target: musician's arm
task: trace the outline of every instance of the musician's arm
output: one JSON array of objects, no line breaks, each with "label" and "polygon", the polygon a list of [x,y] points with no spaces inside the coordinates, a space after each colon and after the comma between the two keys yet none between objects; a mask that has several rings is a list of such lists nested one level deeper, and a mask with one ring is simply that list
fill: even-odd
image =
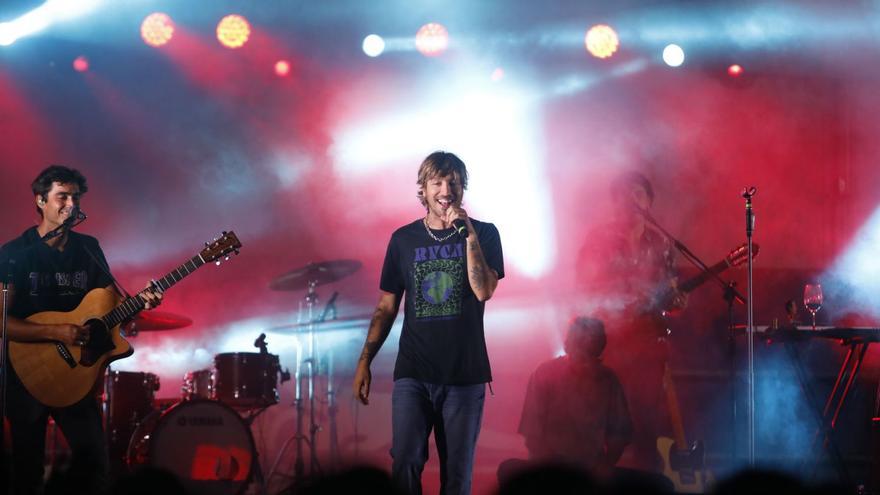
[{"label": "musician's arm", "polygon": [[[87,334],[87,329],[78,325],[68,324],[45,324],[32,322],[12,316],[7,316],[7,323],[8,337],[10,341],[21,342],[35,342],[58,341],[68,345],[76,345],[83,336]],[[14,295],[14,288],[10,286],[8,296],[9,307],[13,307]],[[2,310],[2,301],[0,301],[0,310]]]},{"label": "musician's arm", "polygon": [[366,340],[360,357],[357,364],[353,385],[354,394],[364,405],[368,404],[372,375],[371,377],[370,364],[389,335],[400,306],[402,295],[381,291],[380,298],[371,321]]}]

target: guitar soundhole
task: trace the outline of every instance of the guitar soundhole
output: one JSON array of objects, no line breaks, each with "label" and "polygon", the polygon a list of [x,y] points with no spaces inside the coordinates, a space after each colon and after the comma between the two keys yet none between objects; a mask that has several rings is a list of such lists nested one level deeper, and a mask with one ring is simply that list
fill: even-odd
[{"label": "guitar soundhole", "polygon": [[91,319],[86,324],[89,329],[89,342],[83,347],[79,364],[85,366],[90,366],[96,363],[101,356],[111,350],[115,347],[111,336],[109,330],[102,320],[98,319]]}]

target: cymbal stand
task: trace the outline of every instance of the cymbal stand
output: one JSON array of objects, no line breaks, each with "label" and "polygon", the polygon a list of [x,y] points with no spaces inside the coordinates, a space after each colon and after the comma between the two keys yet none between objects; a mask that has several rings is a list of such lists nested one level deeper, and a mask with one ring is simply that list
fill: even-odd
[{"label": "cymbal stand", "polygon": [[[320,474],[321,469],[319,463],[317,453],[317,433],[320,428],[315,421],[315,383],[317,360],[316,337],[315,332],[314,309],[318,299],[315,289],[317,282],[313,280],[308,282],[308,290],[304,300],[307,308],[309,346],[308,351],[306,380],[308,389],[309,403],[309,430],[310,462],[310,475]],[[298,410],[298,424],[301,423],[301,412]],[[302,458],[298,456],[298,461]]]},{"label": "cymbal stand", "polygon": [[294,374],[295,398],[294,403],[297,417],[295,434],[288,438],[280,449],[272,466],[265,478],[265,483],[268,484],[275,474],[283,456],[286,452],[292,442],[296,440],[296,459],[294,467],[294,483],[302,483],[304,480],[304,467],[302,443],[308,441],[303,433],[303,410],[301,381],[302,345],[298,338],[295,341],[296,362]]},{"label": "cymbal stand", "polygon": [[333,470],[339,467],[338,433],[337,428],[337,418],[338,406],[336,402],[335,393],[336,395],[333,379],[333,353],[331,348],[327,354],[327,406],[329,437],[329,453],[330,469]]},{"label": "cymbal stand", "polygon": [[[319,428],[315,422],[315,401],[314,397],[315,363],[315,340],[313,314],[314,307],[318,299],[315,289],[317,282],[309,281],[307,294],[299,306],[297,322],[302,322],[303,302],[305,303],[308,326],[309,346],[307,359],[302,359],[302,343],[296,337],[296,363],[294,377],[295,391],[296,429],[295,434],[286,441],[279,452],[266,480],[270,480],[275,473],[283,455],[292,441],[296,442],[296,456],[294,466],[294,486],[301,485],[305,480],[305,461],[303,449],[303,442],[309,445],[310,457],[309,475],[314,475],[320,472],[316,449],[316,435]],[[309,432],[308,436],[304,433],[305,409],[303,393],[304,388],[308,390],[309,402]],[[306,363],[306,373],[303,377],[302,363]]]}]

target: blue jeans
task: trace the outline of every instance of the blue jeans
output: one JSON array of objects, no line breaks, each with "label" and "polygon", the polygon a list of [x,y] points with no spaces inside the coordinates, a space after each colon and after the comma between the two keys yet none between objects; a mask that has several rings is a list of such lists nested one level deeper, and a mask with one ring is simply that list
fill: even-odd
[{"label": "blue jeans", "polygon": [[466,495],[470,493],[475,449],[480,427],[485,396],[485,384],[456,386],[431,384],[410,378],[402,378],[395,381],[392,396],[392,476],[396,484],[407,494],[421,495],[421,474],[428,457],[428,438],[433,428],[440,464],[441,495]]}]

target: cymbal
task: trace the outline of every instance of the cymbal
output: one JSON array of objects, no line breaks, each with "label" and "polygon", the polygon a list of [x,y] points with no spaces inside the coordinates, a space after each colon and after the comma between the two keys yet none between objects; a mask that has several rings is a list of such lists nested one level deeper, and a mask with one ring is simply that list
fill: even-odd
[{"label": "cymbal", "polygon": [[308,289],[310,283],[321,285],[339,280],[352,274],[361,268],[362,262],[355,260],[344,259],[316,263],[312,262],[301,268],[295,269],[279,276],[272,280],[269,286],[271,290],[282,291],[290,291]]},{"label": "cymbal", "polygon": [[[365,329],[369,326],[370,320],[370,315],[356,315],[329,320],[322,322],[314,322],[313,330],[316,332],[328,332],[361,328]],[[274,331],[294,333],[308,333],[310,322],[297,323],[276,326],[265,329],[269,331]]]},{"label": "cymbal", "polygon": [[142,311],[135,316],[132,320],[125,324],[125,328],[129,331],[141,332],[142,331],[157,331],[177,329],[189,326],[193,323],[190,318],[172,313],[151,310],[149,311]]}]

